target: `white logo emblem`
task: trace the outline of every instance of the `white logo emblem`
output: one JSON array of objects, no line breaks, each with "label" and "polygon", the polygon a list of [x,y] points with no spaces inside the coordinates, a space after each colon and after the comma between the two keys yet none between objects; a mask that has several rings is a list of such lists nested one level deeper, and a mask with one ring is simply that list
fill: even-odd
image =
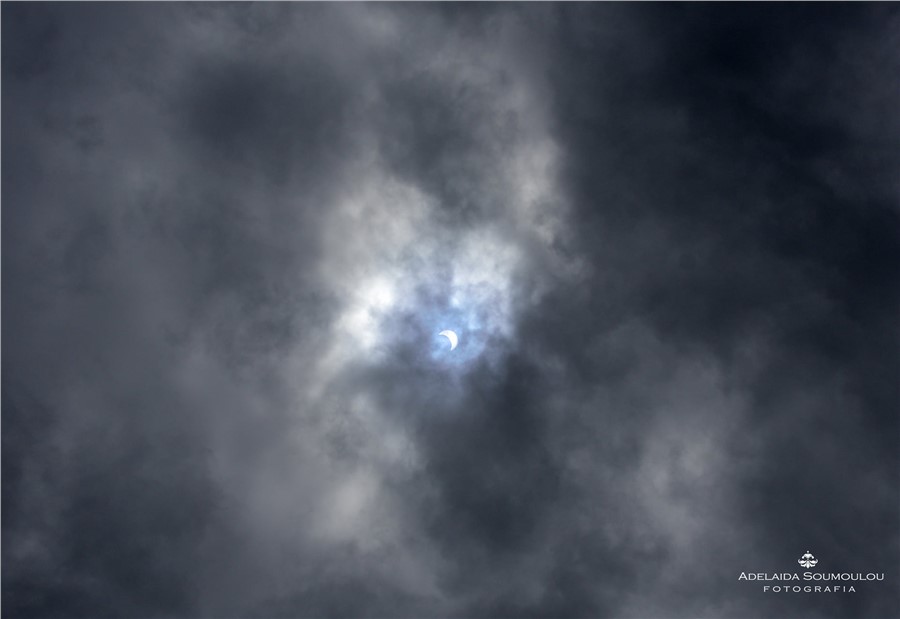
[{"label": "white logo emblem", "polygon": [[802,567],[807,568],[814,567],[818,562],[816,558],[808,551],[797,561]]}]

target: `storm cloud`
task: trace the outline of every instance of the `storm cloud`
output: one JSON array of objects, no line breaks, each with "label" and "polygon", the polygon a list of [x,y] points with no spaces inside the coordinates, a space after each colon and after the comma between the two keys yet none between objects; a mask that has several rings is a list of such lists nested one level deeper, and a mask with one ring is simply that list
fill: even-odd
[{"label": "storm cloud", "polygon": [[[7,3],[2,6],[3,604],[8,617],[630,617],[639,619],[900,616],[900,286],[900,13],[891,5],[355,4],[155,4]],[[856,593],[772,593],[737,578],[741,572],[793,572],[807,550],[823,572],[884,572],[884,582],[857,583]],[[460,334],[456,351],[436,334],[445,328]]]}]

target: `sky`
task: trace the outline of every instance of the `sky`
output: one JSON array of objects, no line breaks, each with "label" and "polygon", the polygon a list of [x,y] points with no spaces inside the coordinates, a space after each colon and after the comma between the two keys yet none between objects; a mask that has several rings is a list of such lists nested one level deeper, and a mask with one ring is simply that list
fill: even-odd
[{"label": "sky", "polygon": [[[900,10],[889,4],[410,4],[2,3],[2,598],[4,617],[387,619],[391,618],[883,619],[900,614]],[[855,583],[855,593],[775,593],[739,574],[797,572],[807,550],[819,560],[812,572],[885,573],[885,581]],[[460,336],[455,351],[438,333],[447,328]]]}]

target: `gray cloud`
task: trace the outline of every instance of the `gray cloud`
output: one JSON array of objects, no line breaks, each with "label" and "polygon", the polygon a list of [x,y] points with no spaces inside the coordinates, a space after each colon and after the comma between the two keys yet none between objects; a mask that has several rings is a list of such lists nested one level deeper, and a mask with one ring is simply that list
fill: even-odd
[{"label": "gray cloud", "polygon": [[[543,5],[15,5],[3,6],[3,354],[3,595],[10,616],[469,617],[887,617],[900,612],[900,590],[890,581],[898,566],[898,382],[897,93],[896,10],[877,7],[743,7],[727,14],[719,7]],[[861,584],[855,594],[772,594],[736,579],[740,572],[788,572],[808,548],[827,571],[886,572],[886,582]],[[447,327],[460,332],[460,347],[451,355],[436,333]]]}]

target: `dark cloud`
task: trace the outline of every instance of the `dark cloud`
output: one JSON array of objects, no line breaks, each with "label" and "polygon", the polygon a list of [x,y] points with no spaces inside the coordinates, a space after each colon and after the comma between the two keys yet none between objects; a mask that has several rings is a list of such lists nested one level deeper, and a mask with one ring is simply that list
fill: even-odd
[{"label": "dark cloud", "polygon": [[[20,3],[3,5],[3,595],[6,614],[17,617],[171,616],[308,617],[888,617],[900,614],[900,454],[898,450],[900,250],[897,11],[889,5],[516,5],[109,5]],[[792,572],[806,549],[817,555],[821,572],[885,572],[885,582],[858,584],[856,593],[765,593],[740,572]],[[448,327],[461,335],[452,355],[437,332]]]}]

